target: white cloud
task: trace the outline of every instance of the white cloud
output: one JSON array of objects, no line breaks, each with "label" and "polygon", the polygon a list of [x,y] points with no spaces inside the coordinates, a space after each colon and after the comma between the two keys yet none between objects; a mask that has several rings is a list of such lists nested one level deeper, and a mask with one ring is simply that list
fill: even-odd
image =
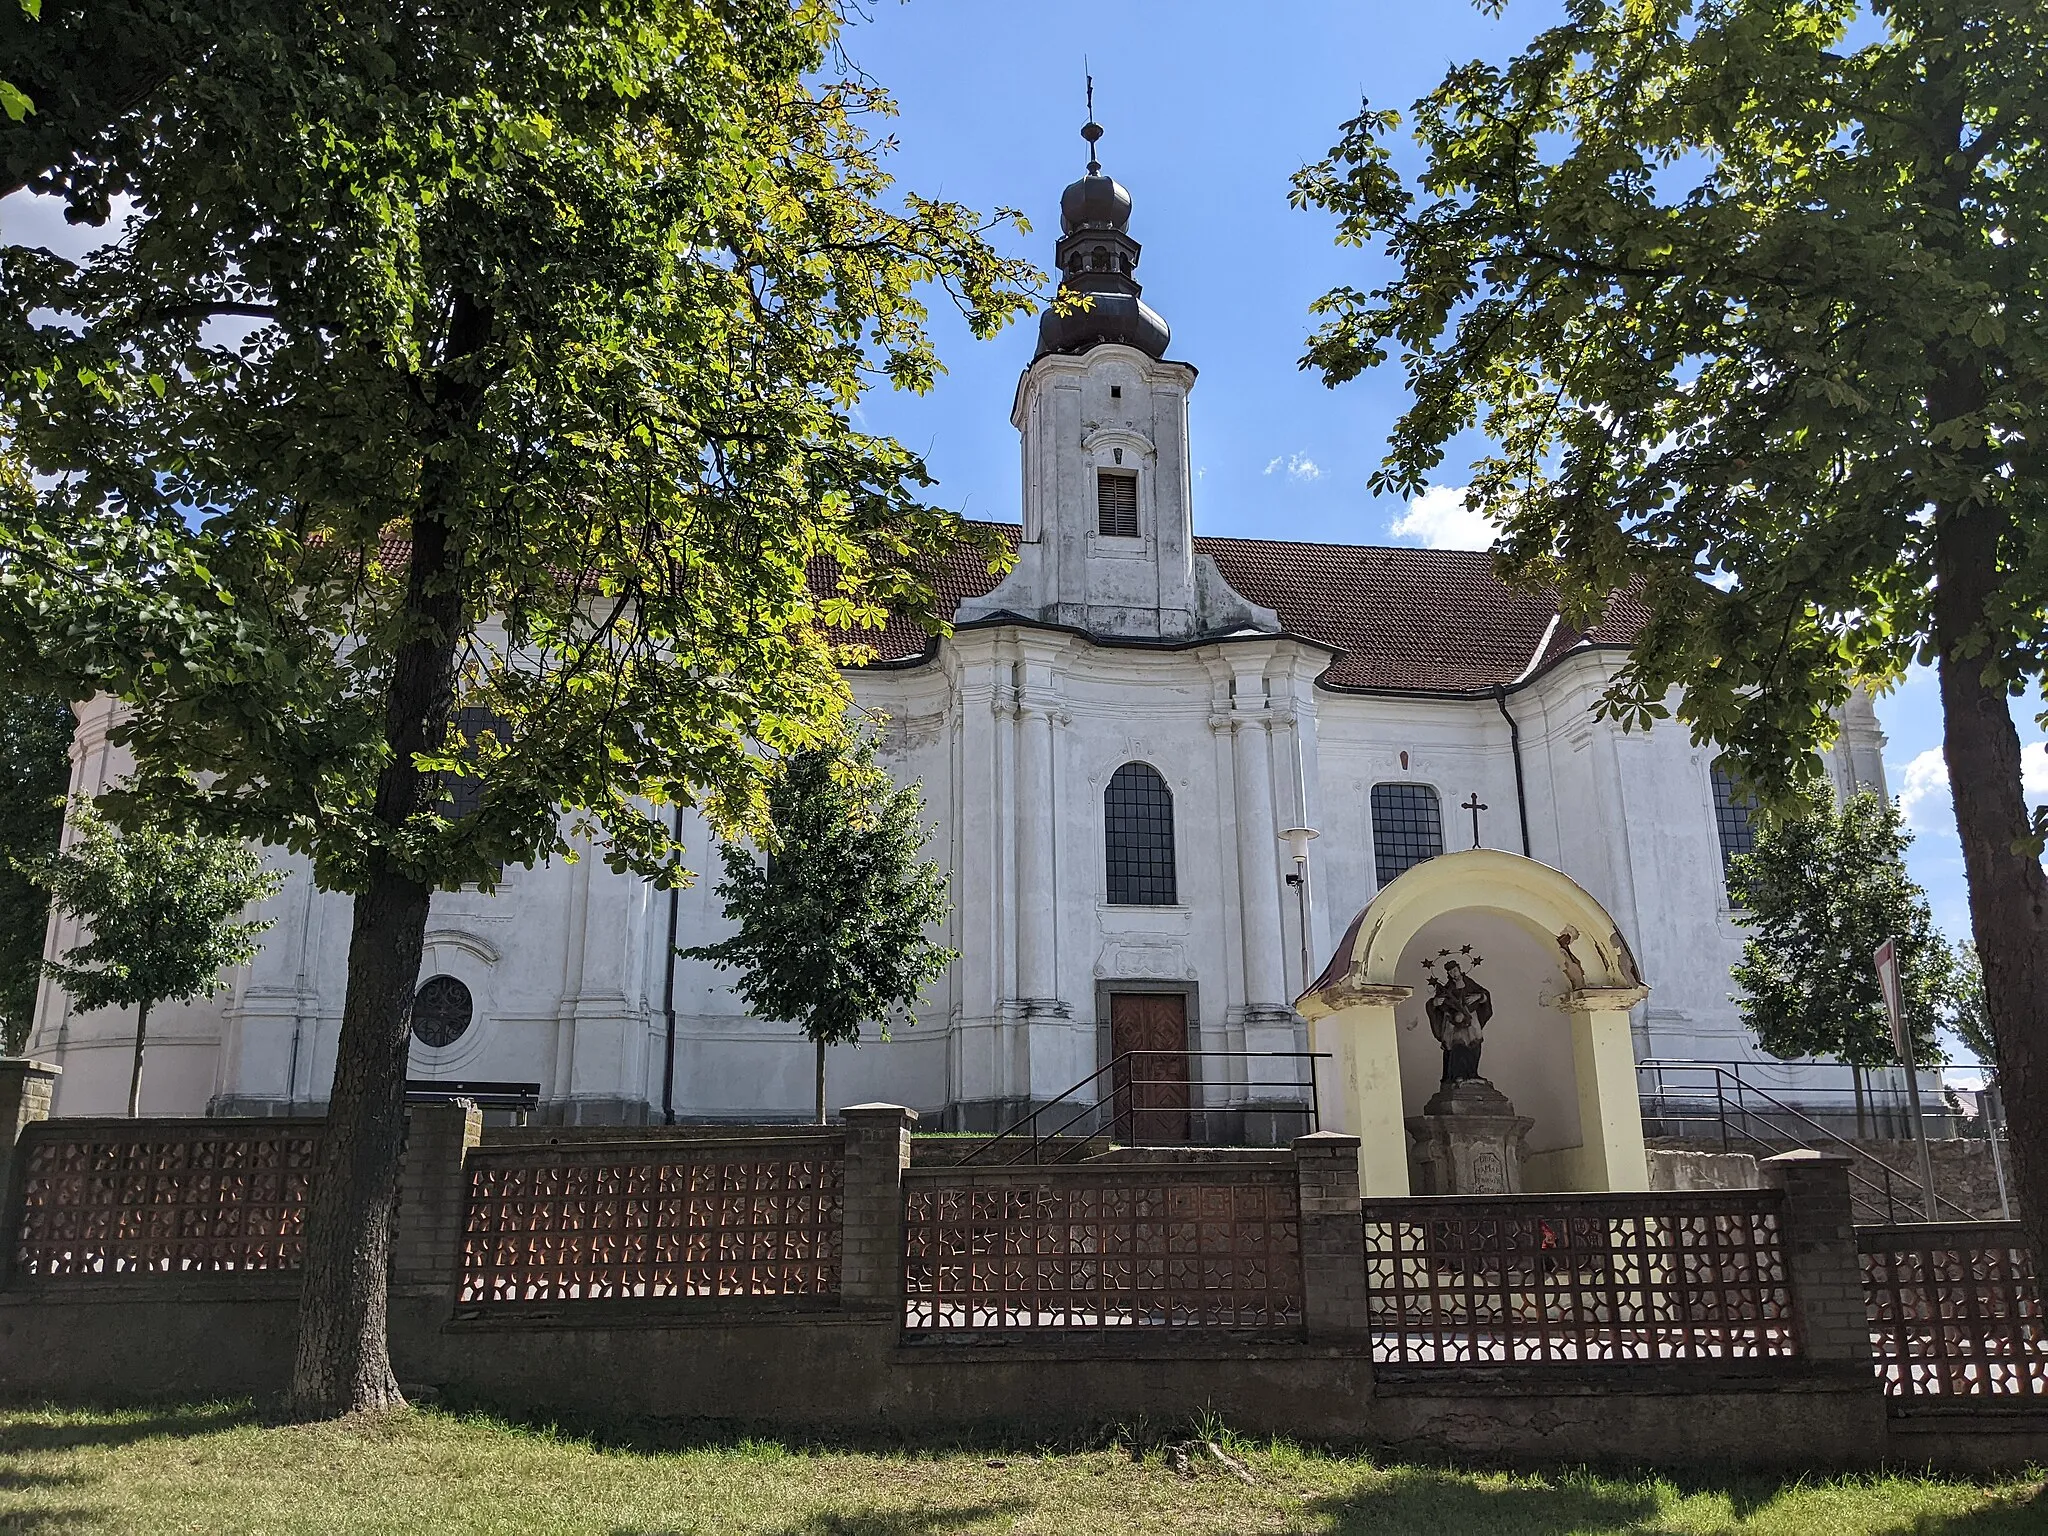
[{"label": "white cloud", "polygon": [[1953,829],[1947,764],[1940,748],[1931,748],[1920,753],[1908,762],[1899,776],[1898,794],[1905,823],[1918,831]]},{"label": "white cloud", "polygon": [[1316,461],[1299,452],[1286,455],[1277,455],[1268,462],[1262,473],[1270,476],[1283,468],[1290,479],[1302,482],[1312,482],[1322,477],[1323,471]]},{"label": "white cloud", "polygon": [[1478,513],[1466,507],[1467,486],[1431,486],[1410,502],[1407,512],[1393,522],[1389,531],[1395,538],[1418,539],[1429,549],[1490,549],[1497,535],[1494,526]]},{"label": "white cloud", "polygon": [[[1910,760],[1898,776],[1898,793],[1905,822],[1916,831],[1954,834],[1953,813],[1948,771],[1942,750],[1930,747]],[[2048,741],[2022,745],[2022,790],[2030,801],[2048,800]]]}]

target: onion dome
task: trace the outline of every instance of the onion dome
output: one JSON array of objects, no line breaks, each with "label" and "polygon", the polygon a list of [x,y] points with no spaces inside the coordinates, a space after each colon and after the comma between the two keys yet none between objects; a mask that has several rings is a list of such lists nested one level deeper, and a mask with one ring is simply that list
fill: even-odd
[{"label": "onion dome", "polygon": [[1102,172],[1093,150],[1103,131],[1091,118],[1081,131],[1092,153],[1085,176],[1069,185],[1061,195],[1061,239],[1056,248],[1061,295],[1086,295],[1089,305],[1064,314],[1050,307],[1041,315],[1037,357],[1053,353],[1080,354],[1106,342],[1133,346],[1155,358],[1163,357],[1170,340],[1170,327],[1140,296],[1142,291],[1133,275],[1142,248],[1127,232],[1132,203],[1128,190]]}]

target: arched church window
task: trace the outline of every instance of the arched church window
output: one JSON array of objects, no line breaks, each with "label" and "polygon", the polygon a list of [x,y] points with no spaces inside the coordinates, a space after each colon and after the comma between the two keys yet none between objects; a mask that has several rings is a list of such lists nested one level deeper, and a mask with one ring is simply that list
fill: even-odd
[{"label": "arched church window", "polygon": [[1137,478],[1135,474],[1101,469],[1097,476],[1098,500],[1098,531],[1103,536],[1135,538],[1140,536],[1137,500]]},{"label": "arched church window", "polygon": [[444,975],[431,978],[418,990],[412,1010],[412,1032],[421,1043],[432,1048],[441,1048],[452,1044],[468,1030],[473,1019],[473,1001],[468,988],[457,978]]},{"label": "arched church window", "polygon": [[1752,853],[1755,841],[1753,817],[1757,804],[1754,794],[1737,780],[1724,759],[1716,758],[1710,769],[1715,816],[1725,875],[1729,862],[1735,855]]},{"label": "arched church window", "polygon": [[[495,712],[481,707],[462,707],[455,712],[453,724],[461,739],[455,754],[460,760],[475,761],[479,739],[488,733],[499,745],[509,744],[510,725]],[[465,775],[450,782],[447,816],[453,821],[475,813],[481,807],[482,781],[475,776]]]},{"label": "arched church window", "polygon": [[1439,796],[1433,786],[1410,783],[1380,783],[1370,790],[1376,875],[1379,886],[1384,888],[1408,869],[1444,852],[1443,829]]},{"label": "arched church window", "polygon": [[1171,791],[1159,773],[1148,764],[1132,762],[1117,769],[1104,793],[1108,903],[1122,905],[1173,905],[1177,903],[1176,863]]}]

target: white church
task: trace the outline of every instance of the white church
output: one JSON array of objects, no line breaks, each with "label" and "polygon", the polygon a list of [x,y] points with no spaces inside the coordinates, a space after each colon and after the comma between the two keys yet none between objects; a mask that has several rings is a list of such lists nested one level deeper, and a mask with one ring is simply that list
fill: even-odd
[{"label": "white church", "polygon": [[[1589,633],[1571,628],[1547,599],[1504,589],[1484,553],[1196,536],[1187,426],[1196,368],[1170,357],[1168,325],[1141,299],[1128,193],[1094,164],[1061,197],[1061,283],[1093,300],[1085,310],[1046,313],[1011,408],[1023,455],[1015,569],[998,581],[971,558],[942,573],[953,632],[934,642],[908,624],[883,631],[878,660],[847,675],[857,705],[887,714],[886,764],[921,785],[954,902],[946,942],[962,955],[891,1039],[830,1052],[830,1100],[913,1105],[926,1128],[997,1129],[1136,1049],[1159,1053],[1147,1075],[1188,1084],[1150,1139],[1284,1139],[1303,1128],[1300,1060],[1312,1042],[1304,998],[1358,912],[1409,869],[1478,846],[1550,865],[1594,903],[1649,990],[1610,988],[1623,1078],[1639,1059],[1760,1060],[1729,996],[1742,936],[1724,888],[1723,858],[1748,845],[1747,807],[1681,725],[1628,734],[1593,713],[1643,614],[1624,599]],[[724,931],[711,880],[671,896],[588,857],[511,871],[497,892],[437,895],[428,927],[409,1074],[422,1082],[536,1084],[542,1121],[580,1125],[805,1117],[811,1108],[813,1051],[792,1027],[748,1017],[721,972],[673,953]],[[276,854],[287,875],[262,952],[217,998],[162,1009],[152,1020],[144,1114],[270,1114],[318,1110],[326,1095],[342,1013],[349,899],[316,891],[304,862]],[[1437,952],[1492,957],[1486,1072],[1532,1120],[1531,1154],[1562,1156],[1593,1138],[1573,1089],[1574,956],[1480,912],[1435,920],[1385,966],[1403,985],[1380,987],[1399,1042],[1401,1109],[1414,1115],[1439,1075],[1422,1001]],[[122,1012],[82,1013],[46,982],[28,1053],[60,1064],[59,1115],[118,1114],[125,1105],[134,1020]],[[1883,785],[1882,738],[1866,698],[1857,697],[1829,762],[1839,790]],[[90,796],[124,773],[105,700],[81,706],[71,790]],[[79,941],[67,923],[52,921],[52,954]],[[717,864],[700,825],[698,869]]]}]

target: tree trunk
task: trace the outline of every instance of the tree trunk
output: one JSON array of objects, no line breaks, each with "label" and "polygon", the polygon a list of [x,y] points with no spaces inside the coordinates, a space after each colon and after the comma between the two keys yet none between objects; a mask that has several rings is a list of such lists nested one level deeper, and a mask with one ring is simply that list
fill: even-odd
[{"label": "tree trunk", "polygon": [[2038,1263],[2048,1262],[2048,1037],[2048,875],[2036,854],[2015,847],[2029,832],[2019,740],[2003,681],[1985,681],[1985,666],[2001,652],[1996,640],[1973,656],[1960,653],[1963,642],[1986,631],[1989,600],[1998,585],[1999,518],[1982,509],[1937,512],[1935,622],[1944,717],[1944,749],[1967,877],[1973,932],[1982,966],[1985,1000],[2008,1117],[2012,1171],[2024,1226]]},{"label": "tree trunk", "polygon": [[138,1019],[131,1073],[131,1080],[128,1099],[128,1115],[130,1119],[139,1118],[139,1106],[147,1025],[150,1003],[145,1001],[138,1005]]},{"label": "tree trunk", "polygon": [[287,1411],[294,1419],[326,1418],[403,1403],[387,1350],[387,1272],[404,1130],[403,1099],[411,1008],[431,893],[426,886],[385,869],[355,898],[347,993],[318,1175],[306,1220],[307,1260],[300,1300],[297,1346]]},{"label": "tree trunk", "polygon": [[821,1040],[815,1044],[815,1084],[816,1122],[821,1125],[827,1124],[826,1097],[826,1044]]},{"label": "tree trunk", "polygon": [[[439,798],[439,776],[420,773],[414,758],[444,744],[453,702],[455,651],[463,614],[460,547],[443,514],[460,502],[459,469],[453,456],[427,455],[418,505],[411,518],[405,637],[396,648],[385,700],[388,759],[379,777],[373,815],[386,838],[367,855],[365,884],[355,897],[346,999],[318,1172],[310,1197],[295,1360],[285,1411],[298,1419],[330,1418],[404,1403],[389,1359],[387,1324],[388,1261],[404,1134],[404,1090],[410,1023],[432,886],[398,862],[389,839]],[[441,414],[427,438],[444,443],[457,439],[485,388],[479,367],[449,371],[448,362],[471,358],[491,339],[491,313],[460,292],[453,301],[438,403]]]}]

